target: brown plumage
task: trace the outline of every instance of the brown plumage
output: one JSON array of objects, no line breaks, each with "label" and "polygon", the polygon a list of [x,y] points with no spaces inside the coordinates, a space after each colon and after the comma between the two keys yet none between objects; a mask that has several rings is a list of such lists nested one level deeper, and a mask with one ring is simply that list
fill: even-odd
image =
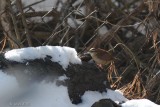
[{"label": "brown plumage", "polygon": [[89,52],[93,59],[97,64],[106,65],[107,65],[113,61],[114,59],[114,58],[110,53],[105,50],[98,48],[91,48],[89,51]]}]

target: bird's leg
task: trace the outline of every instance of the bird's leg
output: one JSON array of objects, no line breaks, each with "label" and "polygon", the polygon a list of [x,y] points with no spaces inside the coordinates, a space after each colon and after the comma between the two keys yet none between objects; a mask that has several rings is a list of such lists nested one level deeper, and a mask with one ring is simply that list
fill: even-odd
[{"label": "bird's leg", "polygon": [[103,64],[96,64],[97,67],[100,71],[104,69],[102,65]]},{"label": "bird's leg", "polygon": [[102,64],[97,64],[99,68],[103,69],[103,68]]}]

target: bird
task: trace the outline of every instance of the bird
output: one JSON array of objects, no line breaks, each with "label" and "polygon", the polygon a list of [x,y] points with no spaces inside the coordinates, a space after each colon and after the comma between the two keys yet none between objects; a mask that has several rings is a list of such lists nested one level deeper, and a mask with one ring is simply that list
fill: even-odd
[{"label": "bird", "polygon": [[91,56],[94,61],[101,66],[100,67],[104,66],[102,65],[107,65],[114,61],[114,57],[111,55],[112,54],[103,49],[99,48],[91,48],[88,52]]}]

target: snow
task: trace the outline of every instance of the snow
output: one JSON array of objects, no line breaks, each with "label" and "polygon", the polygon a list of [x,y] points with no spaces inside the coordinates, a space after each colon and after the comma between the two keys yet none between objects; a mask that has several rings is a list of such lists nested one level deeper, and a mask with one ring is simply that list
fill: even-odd
[{"label": "snow", "polygon": [[[158,105],[146,99],[139,99],[129,100],[123,96],[123,93],[118,90],[105,89],[107,90],[107,92],[99,93],[101,92],[95,91],[86,91],[82,97],[82,103],[78,104],[79,105],[72,104],[68,94],[68,90],[66,86],[58,86],[56,85],[56,81],[52,82],[46,82],[44,79],[42,82],[38,82],[26,87],[21,86],[21,88],[19,85],[15,77],[6,73],[2,72],[2,70],[0,70],[0,107],[12,107],[10,106],[19,107],[92,107],[90,106],[101,99],[105,99],[107,98],[112,100],[116,102],[117,103],[122,102],[126,102],[120,105],[123,107],[160,107],[160,105]],[[64,75],[62,76],[60,76],[57,80],[63,81],[68,78]],[[68,48],[71,49],[72,51],[72,48]]]},{"label": "snow", "polygon": [[123,107],[160,107],[160,105],[158,105],[154,103],[147,99],[132,99],[134,100],[130,100],[126,102],[121,105]]},{"label": "snow", "polygon": [[52,57],[50,61],[57,62],[62,66],[64,70],[67,68],[70,63],[75,64],[81,64],[81,60],[80,59],[77,55],[77,53],[75,49],[74,48],[57,46],[40,46],[38,47],[31,47],[18,49],[14,49],[9,51],[4,54],[6,55],[4,55],[7,60],[19,62],[21,63],[26,62],[29,60],[40,59],[44,59],[47,55]]},{"label": "snow", "polygon": [[[0,103],[0,107],[7,107],[11,106],[18,107],[26,106],[33,107],[91,107],[91,105],[95,102],[100,100],[101,99],[107,98],[111,99],[116,102],[117,101],[118,102],[127,101],[124,103],[120,105],[123,107],[160,107],[160,105],[158,105],[154,103],[149,100],[145,99],[141,99],[127,100],[122,94],[119,90],[115,90],[107,89],[107,92],[99,93],[101,92],[93,91],[86,91],[82,97],[82,103],[78,104],[79,105],[72,104],[68,95],[68,90],[66,86],[58,86],[57,87],[56,82],[46,82],[45,80],[39,83],[33,84],[33,86],[29,87],[28,86],[29,93],[25,93],[27,94],[22,93],[22,92],[24,92],[19,90],[24,90],[23,88],[18,86],[18,82],[16,80],[14,76],[9,75],[1,71],[0,72],[0,99],[1,97]],[[67,78],[65,76],[61,76],[59,80],[63,80]],[[9,99],[14,98],[14,100],[7,100],[5,96],[9,96],[7,98]],[[4,99],[7,103],[3,103]],[[23,97],[16,97],[15,97],[16,95],[19,96]],[[23,96],[21,95],[22,94],[25,94]]]},{"label": "snow", "polygon": [[85,1],[83,0],[76,0],[73,4],[72,6],[76,7],[76,6],[81,4]]},{"label": "snow", "polygon": [[[0,106],[6,107],[9,105],[11,106],[11,105],[15,107],[20,107],[17,105],[25,105],[31,107],[63,107],[90,107],[94,102],[104,98],[112,98],[110,99],[122,102],[120,101],[125,101],[127,100],[122,94],[118,92],[113,90],[107,89],[107,92],[99,93],[101,92],[93,91],[86,91],[82,97],[82,103],[78,104],[79,105],[72,104],[68,95],[68,90],[66,86],[58,86],[57,87],[56,82],[46,82],[45,80],[39,83],[36,83],[26,89],[26,90],[30,91],[26,94],[25,94],[21,92],[28,92],[26,91],[21,91],[25,89],[24,88],[18,86],[18,82],[16,81],[15,77],[6,74],[1,71],[0,72],[0,77],[2,78],[0,82],[0,95],[7,96],[9,96],[8,99],[14,98],[14,100],[8,100],[6,99],[4,100],[9,102],[5,105],[2,103],[0,103]],[[63,80],[67,77],[64,76],[59,77]],[[22,96],[22,97],[15,97],[17,96]],[[123,99],[118,99],[121,98],[122,97]],[[15,88],[16,86],[17,88],[17,89]],[[4,99],[2,96],[1,99],[3,98]],[[22,95],[20,94],[23,94],[23,96]],[[15,94],[16,92],[16,96]],[[119,95],[119,98],[118,97]]]},{"label": "snow", "polygon": [[107,98],[108,98],[116,102],[123,102],[128,100],[128,99],[124,97],[122,92],[119,90],[115,90],[115,91],[108,89],[106,95],[107,93]]},{"label": "snow", "polygon": [[80,25],[84,23],[83,22],[79,20],[72,18],[74,19],[68,18],[67,17],[67,21],[68,25],[72,27],[72,28],[76,28]]},{"label": "snow", "polygon": [[[58,0],[43,0],[45,1],[41,0],[22,0],[23,7],[26,7],[30,5],[37,2],[41,1],[43,1],[35,5],[33,5],[31,6],[33,10],[30,9],[30,10],[27,8],[25,10],[25,12],[28,12],[28,9],[30,13],[31,12],[37,11],[35,12],[46,11],[51,11],[53,9],[57,8],[57,11],[60,11],[62,8],[62,4],[60,3],[57,7],[57,4]],[[28,20],[36,22],[44,22],[42,21],[46,22],[50,21],[54,18],[52,17],[48,17],[48,16],[43,18],[38,16],[39,17],[33,17],[26,20]],[[63,4],[64,3],[68,1],[67,0],[61,0]]]},{"label": "snow", "polygon": [[[36,11],[48,11],[53,10],[51,9],[56,7],[56,4],[58,0],[45,0],[42,2],[32,6],[32,8]],[[24,7],[39,1],[42,1],[40,0],[28,0],[30,1],[26,0],[22,0],[22,2],[24,6]]]},{"label": "snow", "polygon": [[0,70],[0,103],[4,100],[8,98],[10,94],[11,95],[15,94],[16,91],[14,91],[19,89],[19,86],[15,77],[11,76],[8,75],[2,72],[2,70]]},{"label": "snow", "polygon": [[127,38],[131,38],[133,34],[131,31],[128,31],[126,35],[124,36]]},{"label": "snow", "polygon": [[62,81],[64,81],[69,78],[65,75],[62,76],[61,76],[56,80]]},{"label": "snow", "polygon": [[146,33],[145,25],[141,24],[138,22],[134,24],[134,28],[138,30],[138,32],[141,32],[144,36]]},{"label": "snow", "polygon": [[108,30],[106,26],[102,26],[102,27],[98,29],[99,36],[100,34],[102,36],[108,32]]},{"label": "snow", "polygon": [[[107,89],[107,92],[99,93],[101,92],[93,91],[86,91],[85,93],[82,97],[82,101],[83,101],[89,105],[87,106],[79,106],[82,107],[91,107],[91,105],[95,102],[100,100],[101,99],[107,99],[105,98],[110,99],[118,103],[121,102],[129,100],[127,99],[120,93],[118,92],[120,91],[114,90],[116,91],[109,89]],[[80,104],[81,105],[84,103]]]},{"label": "snow", "polygon": [[[33,10],[28,10],[28,8],[24,10],[27,12],[31,12],[36,11],[36,12],[43,11],[50,11],[57,8],[57,11],[63,11],[62,9],[63,3],[65,3],[68,1],[66,0],[61,0],[61,3],[58,3],[59,1],[57,0],[43,0],[45,1],[39,0],[22,0],[22,3],[24,7],[28,7],[27,6],[32,4],[36,2],[43,1],[35,5],[33,5],[31,6]],[[38,22],[47,22],[52,20],[54,18],[52,17],[43,17],[43,20],[42,17],[37,16],[37,17],[28,18],[27,20],[29,21]],[[67,20],[69,25],[74,28],[78,27],[75,25],[75,21],[78,25],[80,25],[84,22],[78,20],[74,18],[73,20],[69,18]],[[77,11],[74,12],[75,14],[86,15],[85,10],[85,6],[80,7]],[[80,5],[82,5],[82,4],[84,0],[77,0],[73,3],[73,7]],[[57,2],[58,4],[57,6]]]}]

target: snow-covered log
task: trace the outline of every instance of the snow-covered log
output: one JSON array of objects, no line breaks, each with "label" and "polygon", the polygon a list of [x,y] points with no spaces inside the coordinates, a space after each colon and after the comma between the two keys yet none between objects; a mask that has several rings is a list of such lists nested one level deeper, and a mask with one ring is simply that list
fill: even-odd
[{"label": "snow-covered log", "polygon": [[[81,96],[82,97],[86,91],[97,91],[101,93],[106,92],[111,87],[106,79],[106,72],[99,69],[98,69],[94,63],[81,62],[80,58],[78,58],[77,53],[74,48],[55,46],[42,46],[40,47],[33,47],[18,49],[11,50],[2,54],[1,55],[1,68],[2,72],[9,74],[14,76],[20,85],[20,86],[25,87],[32,86],[32,84],[43,81],[54,82],[59,86],[66,86],[68,91],[69,97],[72,103],[77,104],[82,102]],[[57,79],[62,76],[65,76],[61,79]],[[64,77],[67,79],[63,79]]]},{"label": "snow-covered log", "polygon": [[[18,49],[11,50],[0,54],[0,106],[6,107],[11,106],[20,107],[18,106],[45,107],[51,107],[50,105],[57,107],[98,107],[95,105],[102,105],[102,107],[106,104],[110,104],[110,107],[143,107],[142,104],[144,101],[150,107],[157,107],[159,106],[148,100],[143,100],[142,98],[142,102],[139,100],[133,100],[127,101],[129,100],[122,95],[124,94],[117,90],[112,90],[109,83],[106,78],[107,72],[104,71],[98,68],[94,63],[82,62],[80,58],[77,56],[77,52],[72,48],[68,47],[52,46],[42,46],[38,47],[33,47]],[[137,102],[140,105],[133,105]],[[103,99],[110,99],[108,100],[101,100]]]}]

